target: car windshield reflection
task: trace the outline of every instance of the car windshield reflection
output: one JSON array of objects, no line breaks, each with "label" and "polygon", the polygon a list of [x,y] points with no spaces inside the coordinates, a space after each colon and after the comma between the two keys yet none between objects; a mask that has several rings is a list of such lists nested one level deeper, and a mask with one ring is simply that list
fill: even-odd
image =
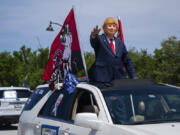
[{"label": "car windshield reflection", "polygon": [[103,94],[108,108],[114,124],[151,124],[167,122],[175,122],[180,121],[180,94],[179,90],[170,89],[168,90],[158,90],[160,91],[154,90],[149,90],[143,89],[145,90],[140,89],[142,90],[129,90],[123,91],[119,90],[105,91],[102,92]]}]

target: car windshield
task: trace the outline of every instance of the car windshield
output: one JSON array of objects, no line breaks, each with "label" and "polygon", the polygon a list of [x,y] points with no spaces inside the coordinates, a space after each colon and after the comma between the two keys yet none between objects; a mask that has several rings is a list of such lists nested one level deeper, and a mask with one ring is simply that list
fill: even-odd
[{"label": "car windshield", "polygon": [[164,87],[154,87],[134,88],[123,90],[123,88],[120,90],[114,90],[102,91],[104,97],[111,116],[114,124],[144,124],[168,122],[175,122],[180,121],[180,89],[176,88],[168,87],[162,86]]}]

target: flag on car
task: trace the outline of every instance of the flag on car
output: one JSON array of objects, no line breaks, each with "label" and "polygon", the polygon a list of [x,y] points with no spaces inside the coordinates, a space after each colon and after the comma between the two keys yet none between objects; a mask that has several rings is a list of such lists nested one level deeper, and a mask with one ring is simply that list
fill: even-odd
[{"label": "flag on car", "polygon": [[73,93],[78,83],[78,81],[75,76],[74,76],[70,70],[69,69],[65,77],[63,84],[63,88],[68,91],[69,94]]},{"label": "flag on car", "polygon": [[28,85],[27,82],[27,76],[26,76],[23,83],[23,87],[27,88],[29,92],[33,92],[32,91]]},{"label": "flag on car", "polygon": [[73,8],[72,8],[64,22],[64,23],[60,31],[54,40],[51,46],[50,54],[45,70],[42,80],[53,82],[54,82],[58,80],[64,80],[64,78],[69,68],[72,72],[72,74],[75,74],[79,72],[79,71],[83,69],[83,61],[81,55],[80,42],[79,44],[78,36],[75,19],[74,12]]}]

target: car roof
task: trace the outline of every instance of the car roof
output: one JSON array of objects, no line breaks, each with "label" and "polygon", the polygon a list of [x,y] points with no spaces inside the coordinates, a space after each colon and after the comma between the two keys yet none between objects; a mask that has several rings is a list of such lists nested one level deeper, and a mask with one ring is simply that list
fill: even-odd
[{"label": "car roof", "polygon": [[120,80],[115,80],[111,83],[92,83],[92,85],[94,85],[98,87],[98,88],[102,90],[100,91],[105,91],[120,90],[120,91],[127,90],[135,90],[133,91],[142,90],[152,90],[154,89],[163,90],[171,88],[172,89],[179,89],[180,91],[180,88],[172,85],[163,84],[161,83],[157,83],[155,80],[151,79],[122,79]]},{"label": "car roof", "polygon": [[[86,88],[92,86],[92,85],[87,84],[89,83],[85,83],[79,82],[81,83],[78,83],[77,87],[80,88]],[[49,84],[40,84],[42,85],[38,85],[36,88],[36,89],[45,88],[49,87]],[[63,83],[62,82],[60,83],[58,83],[60,87],[61,89],[63,85]],[[56,85],[57,85],[57,84],[56,83]]]},{"label": "car roof", "polygon": [[[180,87],[176,87],[176,86],[166,84],[158,83],[155,80],[151,79],[121,79],[119,80],[115,80],[111,83],[105,83],[89,82],[78,82],[80,83],[76,86],[79,88],[90,88],[90,89],[94,87],[98,88],[101,91],[107,91],[118,90],[122,91],[125,90],[134,89],[135,91],[140,90],[147,89],[154,89],[158,88],[158,90],[163,90],[171,88],[174,89],[179,89],[180,91]],[[43,85],[39,85],[35,88],[37,88],[49,87],[49,84],[41,84]],[[64,84],[60,83],[60,87],[62,87],[62,85]]]},{"label": "car roof", "polygon": [[28,90],[28,88],[24,87],[16,87],[13,86],[9,87],[0,87],[0,91],[3,90]]},{"label": "car roof", "polygon": [[101,89],[106,89],[119,86],[119,87],[123,87],[136,86],[141,86],[154,85],[158,83],[153,80],[147,79],[118,79],[120,80],[115,80],[109,83],[94,82],[90,82],[90,84],[94,85]]}]

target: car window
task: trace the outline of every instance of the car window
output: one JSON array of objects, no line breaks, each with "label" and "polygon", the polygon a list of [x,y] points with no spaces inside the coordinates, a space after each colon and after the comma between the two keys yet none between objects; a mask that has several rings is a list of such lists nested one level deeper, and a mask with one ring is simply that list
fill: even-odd
[{"label": "car window", "polygon": [[25,105],[23,110],[31,110],[40,100],[46,93],[50,90],[49,87],[41,87],[43,88],[38,88],[34,90],[34,91],[29,98]]},{"label": "car window", "polygon": [[29,98],[31,94],[31,92],[27,90],[16,90],[17,94],[17,97],[20,98]]},{"label": "car window", "polygon": [[75,117],[76,114],[78,113],[87,112],[96,113],[98,116],[99,111],[99,108],[96,101],[94,96],[93,93],[89,92],[88,90],[82,89],[77,89],[76,92],[75,97],[74,95],[73,105],[70,111],[72,112],[69,115],[69,120],[73,121]]},{"label": "car window", "polygon": [[127,120],[128,122],[131,115],[132,117],[132,112],[131,103],[129,95],[122,95],[112,94],[109,96],[105,96],[105,100],[107,104],[110,114],[114,123],[117,124],[122,124],[127,123]]},{"label": "car window", "polygon": [[176,108],[176,111],[179,112],[180,112],[180,95],[170,94],[172,95],[166,95],[165,98],[164,96],[165,100],[171,109],[172,108]]},{"label": "car window", "polygon": [[157,123],[167,121],[179,121],[180,119],[180,89],[162,87],[165,88],[161,90],[157,89],[144,89],[136,91],[134,90],[128,90],[124,91],[122,90],[108,91],[104,91],[102,92],[106,102],[109,111],[114,124],[135,124],[139,122],[140,123],[151,123],[149,122]]},{"label": "car window", "polygon": [[3,91],[0,91],[0,98],[3,98]]},{"label": "car window", "polygon": [[41,110],[39,114],[39,116],[53,117],[54,118],[66,120],[69,107],[68,107],[71,100],[71,96],[73,95],[69,94],[68,93],[66,90],[62,89],[63,90],[55,90],[53,94],[49,97],[47,101]]}]

